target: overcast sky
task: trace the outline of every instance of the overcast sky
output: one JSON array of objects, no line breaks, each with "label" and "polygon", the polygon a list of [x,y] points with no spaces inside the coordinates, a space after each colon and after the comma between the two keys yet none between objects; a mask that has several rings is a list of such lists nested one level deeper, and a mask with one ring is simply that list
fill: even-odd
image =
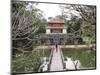
[{"label": "overcast sky", "polygon": [[58,4],[49,4],[39,3],[36,7],[43,11],[43,14],[46,19],[48,19],[48,17],[54,17],[58,15],[61,15],[62,11],[61,13],[61,9],[60,9]]},{"label": "overcast sky", "polygon": [[[40,4],[36,5],[36,7],[43,11],[43,15],[47,20],[49,16],[50,17],[54,17],[58,15],[62,15],[62,10],[60,6],[62,5],[65,6],[67,5],[59,4],[54,4],[42,3],[38,3]],[[65,18],[69,20],[71,17],[71,13],[72,13],[77,16],[79,16],[78,12],[73,11],[75,10],[64,9],[65,13],[66,11],[67,18]]]},{"label": "overcast sky", "polygon": [[[54,17],[60,15],[62,15],[62,11],[61,6],[63,5],[65,7],[67,5],[59,4],[55,4],[43,3],[39,3],[35,5],[32,6],[34,6],[42,11],[44,13],[42,13],[44,17],[48,20],[49,17]],[[64,13],[68,16],[67,17],[66,19],[70,19],[71,17],[71,13],[72,13],[77,16],[78,16],[80,15],[76,12],[72,10],[66,9],[63,10],[67,13]],[[29,5],[27,7],[30,7],[32,4],[30,2]],[[30,8],[28,8],[28,9],[29,9]]]},{"label": "overcast sky", "polygon": [[[38,8],[43,11],[43,15],[47,20],[48,18],[49,17],[54,17],[58,15],[62,15],[62,11],[60,7],[59,8],[59,4],[52,4],[44,3],[40,3],[34,7]],[[32,1],[37,1],[44,2],[42,1],[47,2],[54,2],[59,3],[63,3],[72,4],[67,1],[69,0],[29,0]],[[67,13],[65,14],[68,16],[68,20],[71,16],[70,13],[74,13],[74,15],[78,16],[76,15],[80,16],[79,15],[78,13],[74,11],[70,11],[67,9],[66,8]],[[62,1],[63,2],[61,2],[61,1]],[[74,1],[74,3],[75,3],[75,2]]]}]

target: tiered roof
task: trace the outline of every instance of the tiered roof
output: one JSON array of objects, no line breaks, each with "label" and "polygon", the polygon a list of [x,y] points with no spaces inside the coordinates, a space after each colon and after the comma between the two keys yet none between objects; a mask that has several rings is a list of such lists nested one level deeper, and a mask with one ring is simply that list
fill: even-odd
[{"label": "tiered roof", "polygon": [[59,18],[55,18],[51,19],[48,23],[64,23],[64,21]]}]

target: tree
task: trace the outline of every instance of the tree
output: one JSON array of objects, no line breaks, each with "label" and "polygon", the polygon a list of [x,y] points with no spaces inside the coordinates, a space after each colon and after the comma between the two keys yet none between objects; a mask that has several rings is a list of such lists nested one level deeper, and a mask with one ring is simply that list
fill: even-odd
[{"label": "tree", "polygon": [[69,21],[67,22],[68,26],[68,32],[71,33],[76,34],[79,33],[77,34],[81,35],[80,30],[82,21],[81,18],[77,17],[78,16],[73,15]]},{"label": "tree", "polygon": [[[27,2],[21,1],[23,2],[18,1],[18,2],[16,1],[14,2],[12,2],[12,23],[11,27],[12,33],[12,49],[13,53],[12,51],[13,56],[12,65],[13,72],[28,72],[32,71],[33,72],[37,72],[38,69],[41,63],[40,58],[41,56],[42,55],[37,52],[40,50],[36,50],[33,48],[36,44],[35,42],[36,40],[40,41],[38,39],[45,30],[44,30],[46,23],[46,21],[42,15],[42,11],[39,9],[38,9],[34,6],[36,3]],[[43,32],[42,30],[43,28]]]},{"label": "tree", "polygon": [[80,5],[75,5],[73,6],[72,4],[73,9],[77,11],[78,13],[79,11],[79,13],[84,21],[85,21],[91,24],[92,25],[96,25],[96,6],[90,6],[86,5],[88,6]]},{"label": "tree", "polygon": [[79,5],[81,6],[74,6],[73,8],[80,13],[81,17],[82,17],[83,21],[81,28],[81,29],[83,33],[83,37],[88,37],[89,43],[95,42],[96,37],[95,39],[96,34],[95,36],[96,31],[95,33],[96,29],[95,26],[96,28],[96,7],[94,6],[85,6]]},{"label": "tree", "polygon": [[68,32],[72,32],[72,33],[79,29],[78,33],[79,32],[81,33],[78,35],[80,35],[84,38],[85,37],[89,37],[87,38],[91,39],[91,43],[94,39],[95,42],[95,33],[96,29],[95,31],[96,23],[96,6],[81,5],[65,5],[60,8],[63,10],[63,14],[65,15],[69,15],[69,19],[71,19],[67,21],[68,28]]},{"label": "tree", "polygon": [[[43,30],[42,26],[45,26],[46,21],[43,17],[41,13],[43,12],[33,6],[35,4],[31,4],[32,5],[28,8],[26,7],[30,4],[28,2],[13,2],[12,5],[12,41],[13,49],[16,49],[13,51],[17,50],[22,52],[24,51],[25,53],[25,50],[29,50],[31,47],[31,50],[33,46],[32,42],[33,44],[33,40],[35,36],[40,34],[41,32],[38,31],[42,28]],[[40,32],[37,34],[35,33]]]}]

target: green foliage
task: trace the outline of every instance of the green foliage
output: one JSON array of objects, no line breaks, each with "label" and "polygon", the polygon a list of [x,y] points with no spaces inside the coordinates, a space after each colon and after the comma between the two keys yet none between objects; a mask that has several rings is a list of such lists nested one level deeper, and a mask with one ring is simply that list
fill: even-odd
[{"label": "green foliage", "polygon": [[[41,57],[46,56],[47,58],[47,54],[49,57],[49,52],[44,50],[44,54],[41,50],[32,51],[33,49],[33,43],[34,43],[33,41],[37,35],[39,35],[45,32],[45,29],[44,29],[47,22],[44,18],[42,14],[42,11],[41,10],[36,8],[34,5],[35,3],[21,1],[14,1],[16,2],[12,2],[12,45],[13,49],[12,47],[13,52],[12,55],[13,53],[12,60],[12,68],[13,72],[19,72],[17,73],[24,72],[22,73],[31,72],[37,72],[41,63],[42,63],[40,59]],[[31,3],[31,5],[28,9],[28,7],[30,3]]]},{"label": "green foliage", "polygon": [[[96,28],[96,6],[92,6],[82,5],[65,5],[67,6],[63,6],[61,7],[64,17],[62,18],[66,19],[65,15],[66,16],[69,17],[67,15],[69,14],[70,15],[69,20],[66,20],[66,23],[65,23],[68,28],[67,29],[68,33],[70,33],[74,35],[75,34],[82,36],[84,40],[84,37],[87,37],[91,39],[91,44],[93,40],[94,43],[96,42],[94,41],[96,38],[95,39],[96,34],[95,36],[96,30],[95,26]],[[71,12],[65,12],[69,10]]]},{"label": "green foliage", "polygon": [[12,12],[16,12],[14,11],[18,12],[23,6],[25,8],[27,4],[28,6],[28,3],[26,2],[12,2]]},{"label": "green foliage", "polygon": [[20,72],[18,73],[23,72],[30,72],[37,71],[39,67],[40,63],[40,58],[32,55],[27,56],[25,55],[23,56],[19,56],[21,57],[14,59],[16,60],[12,60],[14,61],[12,65],[13,69],[12,67],[13,71],[14,72]]},{"label": "green foliage", "polygon": [[37,31],[36,34],[42,34],[46,32],[46,29],[47,21],[44,19],[38,23],[41,25]]},{"label": "green foliage", "polygon": [[17,55],[13,58],[12,63],[12,68],[13,72],[18,73],[23,73],[34,72],[38,72],[39,66],[40,68],[41,63],[44,63],[41,61],[41,57],[47,57],[47,59],[50,55],[50,50],[48,49],[41,50],[43,49],[39,50],[34,51],[34,49],[32,52],[28,52],[23,54],[24,53],[20,53],[16,54]]},{"label": "green foliage", "polygon": [[68,28],[68,33],[73,33],[73,34],[78,31],[79,32],[80,27],[81,29],[81,25],[82,21],[81,18],[76,17],[78,16],[73,16],[70,21],[67,21],[68,26],[67,24]]}]

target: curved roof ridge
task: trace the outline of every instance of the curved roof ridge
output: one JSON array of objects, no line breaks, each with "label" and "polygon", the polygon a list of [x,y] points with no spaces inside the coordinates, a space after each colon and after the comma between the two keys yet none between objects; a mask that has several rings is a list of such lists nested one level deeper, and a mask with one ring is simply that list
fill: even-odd
[{"label": "curved roof ridge", "polygon": [[47,23],[63,23],[65,22],[61,19],[57,17],[52,19]]}]

